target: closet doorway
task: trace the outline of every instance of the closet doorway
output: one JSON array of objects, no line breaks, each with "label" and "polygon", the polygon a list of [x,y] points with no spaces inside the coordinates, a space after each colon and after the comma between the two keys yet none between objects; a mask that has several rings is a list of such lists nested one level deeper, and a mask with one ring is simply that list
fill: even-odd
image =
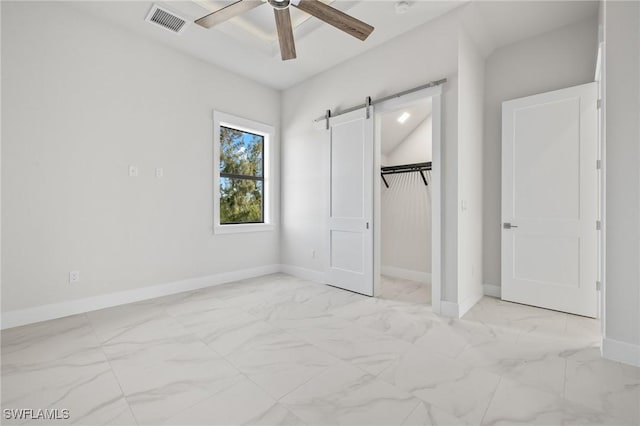
[{"label": "closet doorway", "polygon": [[377,177],[374,190],[374,217],[377,232],[374,238],[374,275],[377,279],[375,293],[377,297],[398,301],[433,306],[435,312],[439,312],[440,288],[440,236],[439,193],[440,99],[440,88],[431,88],[385,102],[376,107],[376,169]]}]

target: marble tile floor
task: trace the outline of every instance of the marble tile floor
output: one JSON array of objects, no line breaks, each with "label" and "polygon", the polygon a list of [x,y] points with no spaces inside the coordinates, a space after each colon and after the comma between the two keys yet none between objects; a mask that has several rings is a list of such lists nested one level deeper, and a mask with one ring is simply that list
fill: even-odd
[{"label": "marble tile floor", "polygon": [[[605,360],[599,356],[599,324],[595,320],[484,298],[461,320],[448,320],[431,313],[429,286],[384,277],[381,298],[371,298],[281,274],[277,274],[2,331],[1,387],[2,424],[157,425],[499,425],[529,424],[548,425],[640,425],[640,369]],[[51,421],[7,419],[5,409],[69,409],[69,418]]]}]

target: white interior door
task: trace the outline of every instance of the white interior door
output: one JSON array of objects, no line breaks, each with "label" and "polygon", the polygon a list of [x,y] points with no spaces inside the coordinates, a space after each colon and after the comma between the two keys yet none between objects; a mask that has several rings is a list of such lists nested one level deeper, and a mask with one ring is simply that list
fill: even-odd
[{"label": "white interior door", "polygon": [[373,200],[373,168],[374,122],[372,110],[368,119],[365,108],[344,114],[330,119],[330,208],[328,224],[329,263],[326,277],[328,284],[373,297],[374,286],[373,281],[373,249],[372,226]]},{"label": "white interior door", "polygon": [[502,299],[591,317],[597,314],[597,233],[596,229],[597,211],[597,88],[595,83],[579,86],[504,102],[502,120]]}]

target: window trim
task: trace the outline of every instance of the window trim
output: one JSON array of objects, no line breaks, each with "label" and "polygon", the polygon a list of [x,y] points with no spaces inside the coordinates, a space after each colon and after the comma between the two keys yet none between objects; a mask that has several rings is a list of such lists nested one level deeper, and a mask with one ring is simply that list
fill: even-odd
[{"label": "window trim", "polygon": [[[273,150],[271,145],[276,131],[273,126],[214,110],[213,115],[214,126],[213,161],[213,193],[214,197],[213,208],[213,234],[222,234],[252,232],[272,231],[276,228],[273,224],[273,193],[271,173],[271,169],[273,162]],[[220,224],[220,130],[221,126],[255,134],[264,137],[263,154],[263,223]]]}]

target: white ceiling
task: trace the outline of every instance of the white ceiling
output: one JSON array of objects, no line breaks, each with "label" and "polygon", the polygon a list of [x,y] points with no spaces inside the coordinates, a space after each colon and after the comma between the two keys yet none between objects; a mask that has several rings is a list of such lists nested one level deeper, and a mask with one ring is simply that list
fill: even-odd
[{"label": "white ceiling", "polygon": [[[387,155],[403,141],[431,114],[432,108],[432,104],[430,100],[428,103],[423,103],[417,104],[411,107],[385,113],[381,115],[381,149],[383,155]],[[403,123],[398,122],[398,118],[405,112],[409,113],[410,117]]]},{"label": "white ceiling", "polygon": [[[256,47],[265,49],[265,53],[276,57],[279,52],[277,41],[277,33],[274,21],[274,14],[272,8],[266,6],[253,9],[227,22],[218,25],[214,28],[240,41],[256,45]],[[186,17],[194,15],[202,16],[220,9],[234,2],[234,0],[193,0],[189,1],[182,1],[164,2],[169,7],[173,7],[175,11]],[[300,40],[323,24],[296,8],[291,6],[290,13],[296,38]],[[346,12],[358,2],[352,1],[319,0],[325,3]],[[192,3],[200,7],[194,8]]]},{"label": "white ceiling", "polygon": [[[87,1],[69,2],[69,4],[90,14],[149,37],[199,58],[275,88],[282,89],[292,86],[343,61],[358,55],[447,12],[464,3],[456,0],[440,1],[412,1],[410,10],[404,14],[395,14],[395,1],[353,1],[335,0],[331,5],[374,26],[375,30],[364,43],[296,9],[292,16],[298,59],[287,61],[281,60],[277,42],[272,8],[265,4],[239,17],[234,18],[211,29],[206,29],[192,23],[182,34],[177,35],[144,21],[153,1]],[[232,2],[209,0],[183,1],[156,1],[161,5],[192,21],[205,15],[216,9]]]},{"label": "white ceiling", "polygon": [[[468,4],[465,22],[470,33],[486,54],[499,47],[596,15],[598,1],[477,1],[471,2],[456,0],[410,0],[410,10],[403,14],[395,13],[395,0],[366,0],[362,1],[322,0],[374,26],[375,30],[364,43],[298,10],[292,12],[298,59],[286,61],[280,59],[272,8],[266,4],[208,30],[192,23],[182,34],[177,35],[146,22],[145,18],[154,2],[148,1],[127,0],[123,1],[74,1],[67,3],[87,13],[153,39],[206,61],[277,89],[287,88],[379,45],[460,6]],[[175,0],[155,2],[192,21],[234,1],[229,0]]]},{"label": "white ceiling", "polygon": [[512,0],[508,1],[474,1],[469,5],[464,22],[470,33],[475,36],[475,40],[487,54],[496,49],[552,30],[596,16],[599,2],[595,0],[535,0],[531,1],[523,0]]}]

